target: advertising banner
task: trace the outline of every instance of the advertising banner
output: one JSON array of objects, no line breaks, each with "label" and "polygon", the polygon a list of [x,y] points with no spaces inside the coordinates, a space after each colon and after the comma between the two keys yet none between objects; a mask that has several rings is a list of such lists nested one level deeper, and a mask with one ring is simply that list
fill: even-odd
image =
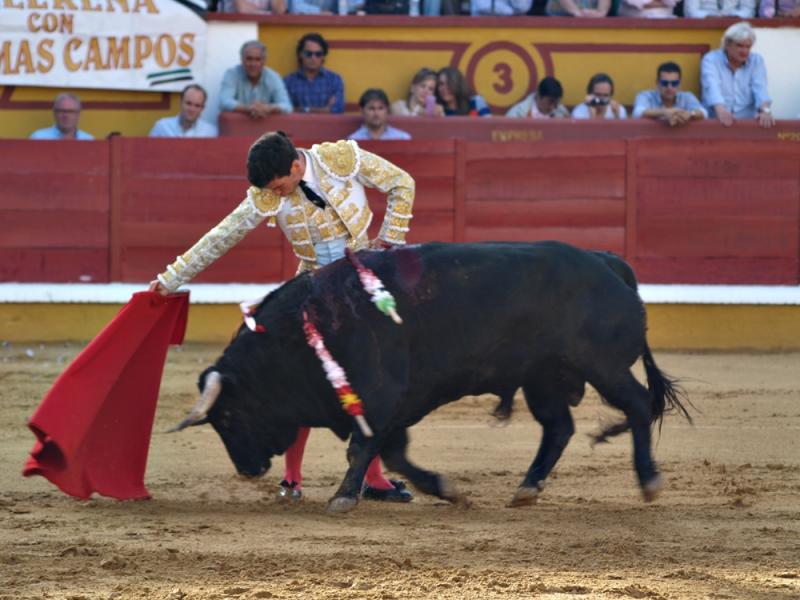
[{"label": "advertising banner", "polygon": [[203,76],[205,66],[207,26],[205,19],[205,6],[186,0],[0,0],[0,85],[91,88],[150,91],[180,91],[188,84]]}]

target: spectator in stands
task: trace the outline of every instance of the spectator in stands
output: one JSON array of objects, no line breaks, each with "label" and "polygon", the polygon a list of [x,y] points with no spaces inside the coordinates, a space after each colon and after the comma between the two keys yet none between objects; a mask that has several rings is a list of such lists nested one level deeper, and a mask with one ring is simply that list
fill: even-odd
[{"label": "spectator in stands", "polygon": [[180,111],[176,116],[162,118],[156,122],[149,134],[150,137],[216,137],[218,133],[216,126],[205,121],[200,118],[205,106],[207,94],[204,88],[196,84],[190,84],[182,91],[180,101]]},{"label": "spectator in stands", "polygon": [[289,11],[292,14],[302,14],[329,15],[338,14],[338,0],[289,0],[290,4]]},{"label": "spectator in stands", "polygon": [[572,112],[572,117],[576,119],[627,119],[627,113],[624,106],[613,100],[614,88],[613,81],[610,76],[604,73],[598,73],[591,78],[587,87],[587,96],[584,102],[575,106]]},{"label": "spectator in stands", "polygon": [[228,13],[257,14],[285,14],[287,11],[287,0],[220,0],[218,11]]},{"label": "spectator in stands", "polygon": [[611,0],[547,0],[545,10],[547,15],[552,16],[570,16],[582,18],[596,18],[608,16],[612,4]]},{"label": "spectator in stands", "polygon": [[504,16],[525,15],[531,7],[533,0],[471,0],[470,5],[470,11],[472,16],[482,16],[489,15]]},{"label": "spectator in stands", "polygon": [[771,101],[768,94],[766,66],[763,57],[750,51],[755,41],[755,32],[748,22],[738,22],[727,29],[722,38],[721,48],[707,53],[702,57],[701,66],[702,100],[711,113],[725,126],[731,126],[735,120],[750,119],[755,118],[762,127],[768,128],[774,124],[774,118],[771,112]]},{"label": "spectator in stands", "polygon": [[94,140],[93,136],[79,129],[78,124],[80,116],[81,106],[79,98],[71,93],[61,93],[56,96],[53,108],[55,122],[53,126],[35,131],[31,134],[30,139],[39,140]]},{"label": "spectator in stands", "polygon": [[672,126],[677,126],[686,124],[693,120],[702,120],[708,116],[707,112],[702,106],[697,98],[690,92],[679,91],[681,80],[681,71],[680,66],[673,62],[667,62],[660,65],[657,69],[657,89],[642,91],[637,95],[632,115],[633,118],[650,118],[663,121]]},{"label": "spectator in stands", "polygon": [[561,84],[555,77],[547,76],[540,81],[536,92],[529,95],[520,102],[512,106],[506,113],[506,117],[525,118],[568,118],[571,113],[560,103],[563,96],[563,89]]},{"label": "spectator in stands", "polygon": [[348,139],[359,140],[408,140],[412,137],[406,132],[388,125],[386,121],[389,113],[389,100],[383,89],[372,88],[365,91],[360,98],[359,102],[364,122],[360,128],[348,136]]},{"label": "spectator in stands", "polygon": [[261,119],[275,113],[292,113],[292,105],[283,81],[278,73],[265,66],[267,52],[266,47],[260,42],[255,40],[244,43],[240,51],[241,64],[226,70],[223,77],[220,94],[220,107],[222,111],[231,111],[246,114],[254,119]]},{"label": "spectator in stands", "polygon": [[724,17],[754,18],[756,9],[756,0],[684,0],[684,16],[691,18]]},{"label": "spectator in stands", "polygon": [[761,0],[759,5],[758,16],[763,18],[784,17],[782,18],[800,17],[800,0]]},{"label": "spectator in stands", "polygon": [[315,33],[308,33],[300,38],[296,48],[296,55],[299,67],[297,71],[286,76],[284,82],[296,112],[313,113],[342,113],[344,109],[344,85],[341,76],[323,67],[328,51],[328,44],[321,34]]},{"label": "spectator in stands", "polygon": [[618,11],[618,15],[625,17],[648,18],[673,18],[675,6],[678,4],[678,0],[621,0]]},{"label": "spectator in stands", "polygon": [[437,72],[427,68],[421,68],[414,76],[411,82],[407,99],[399,99],[390,106],[391,114],[405,116],[444,116],[443,106],[436,102],[436,92]]},{"label": "spectator in stands", "polygon": [[491,116],[490,110],[487,103],[482,97],[471,92],[464,76],[456,67],[444,67],[437,73],[437,85],[436,92],[437,100],[443,107],[446,116],[478,116],[482,117]]}]

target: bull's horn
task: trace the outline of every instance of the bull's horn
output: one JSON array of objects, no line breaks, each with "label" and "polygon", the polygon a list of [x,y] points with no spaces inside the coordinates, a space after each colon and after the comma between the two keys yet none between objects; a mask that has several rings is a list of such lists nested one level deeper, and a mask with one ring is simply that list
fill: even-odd
[{"label": "bull's horn", "polygon": [[220,393],[222,388],[221,383],[221,376],[219,372],[215,371],[210,371],[206,376],[202,395],[185,419],[176,426],[168,430],[167,433],[177,432],[206,418],[208,411],[212,408]]}]

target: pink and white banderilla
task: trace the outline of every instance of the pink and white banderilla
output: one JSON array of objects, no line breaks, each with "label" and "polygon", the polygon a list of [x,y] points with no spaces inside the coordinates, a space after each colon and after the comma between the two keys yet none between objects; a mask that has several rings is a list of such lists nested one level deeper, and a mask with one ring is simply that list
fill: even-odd
[{"label": "pink and white banderilla", "polygon": [[354,418],[365,437],[372,437],[373,433],[364,416],[364,408],[363,403],[356,393],[351,388],[343,369],[331,355],[324,343],[324,339],[313,323],[309,319],[305,310],[303,314],[303,326],[308,345],[313,349],[321,362],[327,378],[334,388],[343,409]]}]

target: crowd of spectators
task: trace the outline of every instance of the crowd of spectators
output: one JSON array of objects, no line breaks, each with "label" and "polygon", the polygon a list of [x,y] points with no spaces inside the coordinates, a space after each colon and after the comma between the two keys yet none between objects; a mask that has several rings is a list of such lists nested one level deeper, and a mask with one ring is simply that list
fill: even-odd
[{"label": "crowd of spectators", "polygon": [[690,18],[723,17],[753,18],[800,17],[800,0],[211,0],[210,8],[219,12],[234,12],[250,14],[294,14],[317,15],[350,14],[396,14],[433,16],[448,15],[499,16],[538,15],[592,18],[618,16],[645,18],[664,18],[683,17]]},{"label": "crowd of spectators", "polygon": [[[702,103],[692,92],[681,90],[682,69],[672,61],[658,65],[654,88],[637,93],[631,117],[659,120],[670,126],[680,126],[711,117],[728,127],[741,120],[754,120],[763,128],[775,124],[767,88],[767,74],[763,57],[752,51],[756,33],[748,22],[738,22],[725,31],[720,48],[708,52],[701,60]],[[323,67],[330,47],[319,33],[308,33],[300,38],[296,47],[298,69],[283,78],[267,66],[267,48],[259,41],[248,41],[240,48],[240,64],[225,70],[220,89],[220,108],[260,120],[277,113],[342,113],[344,109],[344,83],[342,77]],[[383,89],[371,88],[362,93],[359,102],[364,124],[349,136],[354,139],[410,139],[410,134],[387,124],[388,115],[435,117],[461,116],[480,117],[492,116],[486,101],[472,90],[463,74],[456,68],[448,66],[437,70],[422,68],[411,79],[407,96],[391,102]],[[543,77],[534,92],[510,108],[504,116],[514,118],[627,119],[627,108],[614,99],[614,81],[608,73],[597,73],[589,79],[584,100],[570,111],[562,104],[563,86],[554,76]],[[181,93],[179,114],[157,121],[149,134],[154,137],[213,137],[217,135],[217,127],[201,119],[207,97],[205,88],[192,83]],[[57,95],[53,108],[55,125],[32,133],[31,139],[93,139],[78,128],[81,105],[74,93]]]}]

